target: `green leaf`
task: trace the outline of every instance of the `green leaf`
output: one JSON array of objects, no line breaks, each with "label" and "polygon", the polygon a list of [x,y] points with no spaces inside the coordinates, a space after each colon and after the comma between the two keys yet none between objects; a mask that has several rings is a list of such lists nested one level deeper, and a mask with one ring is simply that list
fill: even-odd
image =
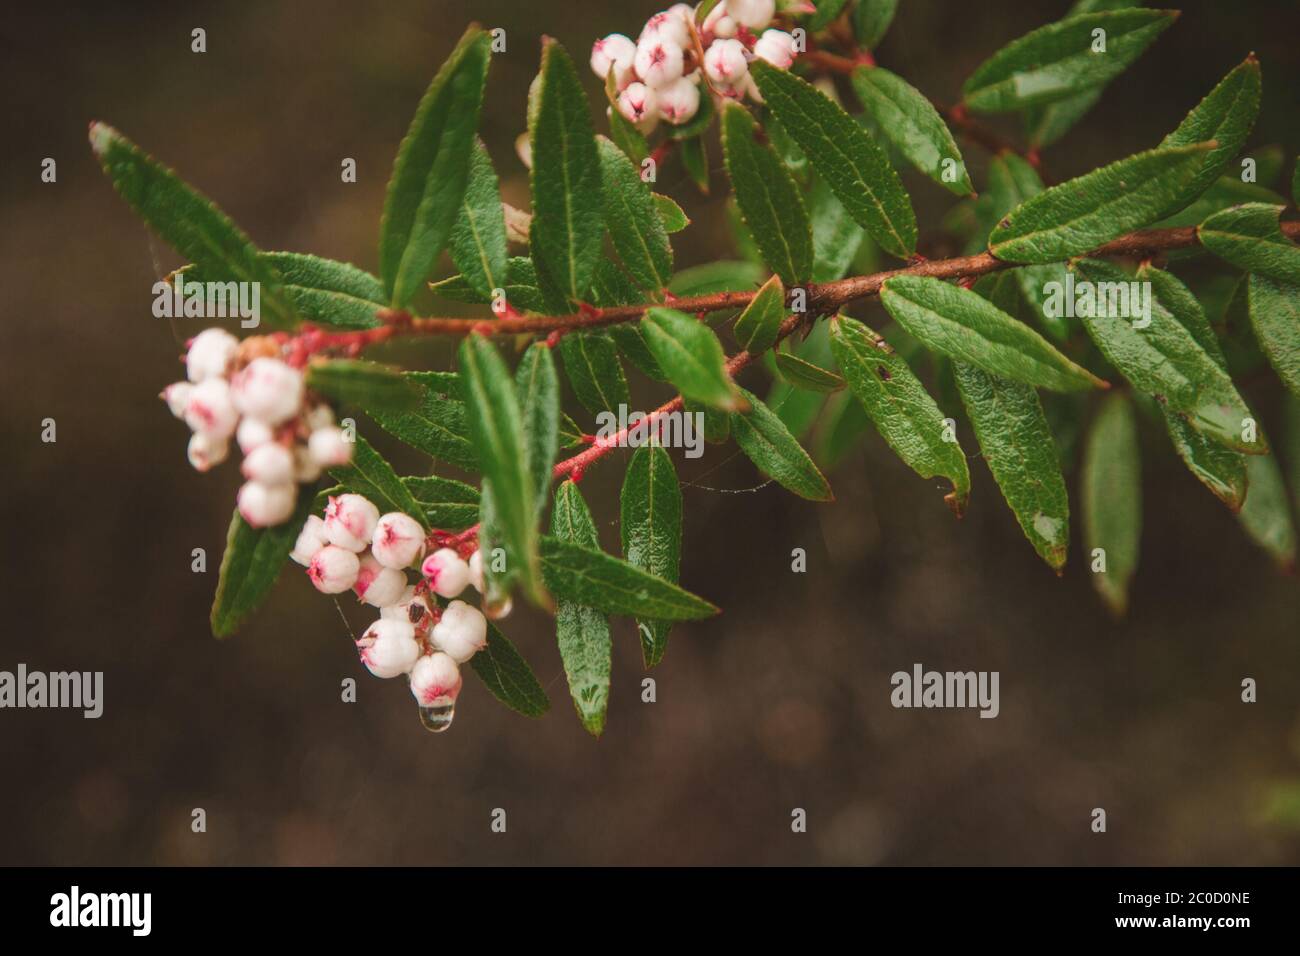
[{"label": "green leaf", "polygon": [[579,302],[585,296],[601,254],[603,232],[601,164],[588,110],[588,103],[573,62],[558,42],[544,38],[535,105],[529,112],[529,132],[532,145],[531,187],[533,203],[532,255],[568,299]]},{"label": "green leaf", "polygon": [[469,177],[475,137],[491,55],[489,35],[477,26],[471,26],[445,61],[422,98],[397,154],[387,189],[379,243],[380,274],[393,307],[405,307],[424,282],[448,240],[461,209]]},{"label": "green leaf", "polygon": [[1123,234],[1156,221],[1186,204],[1188,186],[1199,176],[1207,155],[1214,147],[1210,142],[1187,146],[1160,148],[1131,156],[1051,188],[1025,201],[998,224],[989,238],[989,251],[1006,262],[1043,263],[1065,259],[1091,250]]},{"label": "green leaf", "polygon": [[115,129],[97,121],[90,126],[90,144],[115,189],[142,220],[179,253],[205,273],[205,281],[258,282],[260,317],[271,329],[288,329],[296,325],[297,318],[292,302],[283,289],[279,273],[269,261],[261,257],[249,238],[211,201],[186,184],[173,171],[151,158]]},{"label": "green leaf", "polygon": [[597,139],[600,162],[605,221],[617,252],[628,272],[640,288],[655,294],[666,287],[672,276],[673,256],[667,232],[650,189],[642,179],[636,166],[609,140],[601,137]]},{"label": "green leaf", "polygon": [[888,29],[895,15],[898,5],[898,0],[857,0],[852,16],[855,35],[859,46],[872,50],[879,42]]},{"label": "green leaf", "polygon": [[714,444],[726,443],[730,438],[730,413],[684,399],[683,406],[684,410],[689,414],[700,413],[703,417],[703,435],[706,442]]},{"label": "green leaf", "polygon": [[653,193],[652,197],[665,231],[670,234],[682,231],[690,225],[691,221],[682,209],[671,197],[658,193]]},{"label": "green leaf", "polygon": [[571,601],[595,608],[607,614],[631,616],[636,618],[675,621],[700,619],[719,613],[715,606],[669,582],[655,576],[611,555],[550,536],[540,538],[543,575],[547,587],[558,599]]},{"label": "green leaf", "polygon": [[748,291],[762,282],[765,272],[759,265],[746,261],[723,260],[684,269],[676,274],[669,288],[678,297],[703,295],[726,291]]},{"label": "green leaf", "polygon": [[254,530],[235,510],[230,523],[215,596],[210,615],[212,634],[218,638],[229,637],[240,627],[246,617],[261,605],[272,589],[314,504],[313,495],[301,493],[293,516],[283,524]]},{"label": "green leaf", "polygon": [[[546,312],[548,304],[540,287],[540,281],[532,261],[525,257],[512,257],[507,260],[506,281],[503,287],[507,302],[516,309],[537,312]],[[464,276],[458,274],[429,284],[429,288],[434,294],[454,301],[477,304],[486,304],[490,302],[490,298],[479,293]]]},{"label": "green leaf", "polygon": [[1217,256],[1249,272],[1260,274],[1287,284],[1300,284],[1300,248],[1281,232],[1278,218],[1283,207],[1254,203],[1249,203],[1214,214],[1199,226],[1198,233],[1201,243]]},{"label": "green leaf", "polygon": [[[1155,226],[1161,228],[1197,226],[1214,214],[1234,206],[1250,203],[1262,203],[1277,206],[1285,205],[1285,199],[1273,190],[1251,183],[1241,182],[1237,175],[1229,173],[1219,177],[1197,198],[1178,212],[1159,221]],[[1199,250],[1192,249],[1178,251],[1173,254],[1191,255]]]},{"label": "green leaf", "polygon": [[559,382],[551,349],[543,342],[534,342],[524,353],[516,372],[515,384],[521,410],[524,443],[527,450],[527,457],[534,480],[534,498],[540,510],[551,484],[551,472],[558,450],[561,409]]},{"label": "green leaf", "polygon": [[518,579],[525,592],[534,602],[544,606],[548,603],[540,583],[537,554],[536,487],[516,389],[507,368],[495,346],[483,335],[469,335],[459,348],[459,363],[470,434],[482,465],[485,496],[490,494],[490,510],[499,544],[505,551],[509,579]]},{"label": "green leaf", "polygon": [[897,276],[886,281],[880,292],[882,304],[907,332],[933,350],[978,367],[987,372],[1031,385],[1058,391],[1075,391],[1107,386],[1106,382],[1069,360],[1042,337],[972,291],[926,276]]},{"label": "green leaf", "polygon": [[[1100,309],[1108,315],[1081,315],[1086,330],[1110,363],[1138,389],[1161,399],[1168,408],[1183,415],[1192,426],[1229,447],[1248,454],[1263,454],[1267,449],[1263,441],[1247,442],[1242,439],[1243,420],[1253,417],[1225,371],[1200,345],[1196,338],[1169,308],[1179,306],[1172,300],[1168,303],[1153,298],[1150,304],[1150,325],[1140,325],[1145,320],[1120,317],[1114,313],[1124,310],[1108,307]],[[1081,260],[1075,265],[1079,274],[1096,285],[1098,300],[1109,295],[1100,283],[1129,284],[1133,278],[1112,264],[1094,260]]]},{"label": "green leaf", "polygon": [[506,706],[525,716],[538,717],[546,712],[550,705],[547,695],[528,664],[512,643],[489,621],[487,631],[487,645],[471,658],[470,665],[491,693]]},{"label": "green leaf", "polygon": [[451,531],[460,531],[474,524],[477,520],[480,504],[479,491],[471,485],[452,479],[435,476],[409,476],[401,478],[424,513],[431,527]]},{"label": "green leaf", "polygon": [[559,431],[559,442],[562,449],[569,449],[581,447],[587,444],[583,431],[569,415],[562,413]]},{"label": "green leaf", "polygon": [[769,146],[759,140],[760,130],[747,110],[738,104],[729,102],[722,112],[722,132],[725,160],[742,217],[768,264],[789,286],[807,282],[811,274],[813,257],[811,228],[802,197],[790,174]]},{"label": "green leaf", "polygon": [[775,355],[775,362],[782,376],[793,386],[807,390],[826,393],[834,392],[844,387],[845,383],[840,376],[790,353],[778,351]]},{"label": "green leaf", "polygon": [[630,400],[627,383],[613,340],[606,333],[599,331],[566,333],[560,340],[560,350],[566,374],[580,402],[593,414],[609,411],[617,412],[619,405],[628,405]]},{"label": "green leaf", "polygon": [[1069,514],[1068,497],[1053,437],[1037,394],[1032,387],[996,376],[961,362],[953,362],[953,373],[964,405],[972,423],[986,463],[1028,540],[1047,564],[1059,573],[1066,563],[1069,535]]},{"label": "green leaf", "polygon": [[[860,100],[896,147],[915,168],[946,189],[959,196],[968,196],[975,191],[960,151],[949,129],[928,99],[903,79],[883,68],[858,67],[852,74],[853,87]],[[945,168],[946,160],[955,163],[956,178],[952,177]]]},{"label": "green leaf", "polygon": [[1249,316],[1255,336],[1270,363],[1285,385],[1295,394],[1300,396],[1300,286],[1279,282],[1259,273],[1249,276]]},{"label": "green leaf", "polygon": [[762,472],[795,494],[807,499],[817,501],[833,501],[833,495],[826,479],[780,418],[759,399],[744,389],[739,391],[750,406],[749,411],[731,413],[731,430],[738,446]]},{"label": "green leaf", "polygon": [[678,148],[678,154],[687,173],[691,180],[702,194],[708,195],[710,184],[710,172],[707,154],[707,148],[702,136],[697,136],[692,138],[679,141]]},{"label": "green leaf", "polygon": [[808,31],[814,33],[823,29],[833,22],[843,11],[848,0],[821,0],[816,5],[816,9],[808,23]]},{"label": "green leaf", "polygon": [[831,346],[836,361],[850,388],[882,436],[906,464],[924,478],[943,476],[951,482],[953,489],[944,499],[957,517],[962,515],[969,497],[970,479],[966,458],[953,432],[953,441],[945,440],[948,420],[902,358],[878,335],[862,323],[845,316],[838,316],[831,321]]},{"label": "green leaf", "polygon": [[809,210],[812,224],[814,257],[812,281],[817,283],[837,280],[844,277],[865,240],[865,232],[848,214],[846,209],[822,178],[814,182],[809,198]]},{"label": "green leaf", "polygon": [[915,216],[908,195],[884,152],[872,141],[864,129],[827,96],[803,80],[762,61],[754,61],[750,71],[770,109],[800,145],[817,172],[827,182],[853,218],[862,225],[884,250],[903,259],[915,253],[917,231]]},{"label": "green leaf", "polygon": [[406,372],[404,377],[423,390],[419,406],[409,412],[371,411],[370,415],[383,429],[404,442],[438,460],[472,470],[479,468],[478,456],[470,439],[464,404],[461,400],[459,380],[454,374],[434,372]]},{"label": "green leaf", "polygon": [[334,359],[308,365],[306,380],[307,386],[332,398],[337,402],[354,404],[368,411],[409,411],[415,409],[422,401],[422,391],[417,385],[390,366],[359,359]]},{"label": "green leaf", "polygon": [[354,442],[353,457],[350,464],[330,469],[331,476],[350,491],[363,495],[368,498],[378,507],[381,514],[391,512],[401,512],[416,518],[427,531],[429,527],[425,509],[421,507],[410,490],[387,461],[362,436],[356,435]]},{"label": "green leaf", "polygon": [[[677,583],[679,576],[682,534],[682,495],[670,454],[660,446],[644,445],[635,451],[626,473],[620,496],[620,522],[623,554],[628,563],[672,583]],[[671,622],[650,619],[637,621],[646,668],[653,667],[661,661],[665,651]]]},{"label": "green leaf", "polygon": [[626,357],[644,374],[657,381],[666,381],[667,377],[654,355],[639,325],[635,323],[618,323],[608,327],[607,332],[613,339],[621,353]]},{"label": "green leaf", "polygon": [[[572,698],[581,721],[590,734],[598,737],[603,732],[608,704],[612,652],[609,623],[604,614],[594,608],[561,598],[556,607],[557,640]],[[568,479],[557,488],[551,531],[554,538],[591,549],[599,549],[598,535],[589,510],[575,483]]]},{"label": "green leaf", "polygon": [[826,404],[825,412],[818,426],[814,447],[814,458],[822,468],[828,470],[837,466],[846,456],[870,425],[870,420],[861,404],[848,390],[831,397]]},{"label": "green leaf", "polygon": [[494,289],[505,289],[508,284],[508,254],[505,222],[497,176],[487,149],[481,141],[476,141],[470,157],[469,174],[459,216],[455,221],[450,236],[450,251],[452,259],[462,276],[474,290],[488,300],[492,297]]},{"label": "green leaf", "polygon": [[[963,100],[970,108],[986,112],[1006,112],[1066,98],[1108,82],[1129,66],[1177,17],[1177,11],[1134,9],[1090,13],[1054,22],[1034,30],[1002,48],[974,71],[963,87]],[[1105,53],[1094,50],[1094,30],[1104,30]]]},{"label": "green leaf", "polygon": [[1291,514],[1286,487],[1276,458],[1270,455],[1248,457],[1247,464],[1250,491],[1238,515],[1239,520],[1250,538],[1270,554],[1280,567],[1289,571],[1294,568],[1296,555],[1296,533]]},{"label": "green leaf", "polygon": [[1175,450],[1191,473],[1232,511],[1239,512],[1247,497],[1248,481],[1248,457],[1225,446],[1216,440],[1196,430],[1180,415],[1164,406],[1158,406]]},{"label": "green leaf", "polygon": [[736,338],[742,347],[752,355],[767,351],[775,342],[781,325],[786,317],[785,306],[785,291],[779,276],[773,275],[757,292],[736,321],[733,330]]},{"label": "green leaf", "polygon": [[1221,173],[1228,162],[1240,152],[1252,128],[1259,109],[1262,84],[1259,63],[1252,54],[1225,77],[1161,143],[1161,147],[1189,146],[1212,141],[1218,144],[1204,158],[1200,171],[1185,188],[1185,202],[1190,202],[1207,189]]},{"label": "green leaf", "polygon": [[378,278],[350,264],[305,254],[285,252],[258,253],[258,258],[277,270],[283,281],[283,289],[303,318],[345,329],[361,329],[374,327],[380,324],[375,314],[377,309],[386,307],[387,302],[383,286]]},{"label": "green leaf", "polygon": [[717,337],[705,323],[672,309],[654,308],[648,310],[640,324],[641,331],[659,366],[684,397],[721,409],[733,410],[739,407],[736,388],[727,372],[725,354]]},{"label": "green leaf", "polygon": [[[1104,399],[1087,435],[1081,483],[1084,545],[1088,556],[1094,587],[1114,614],[1121,616],[1127,611],[1129,583],[1138,563],[1142,510],[1139,453],[1136,426],[1131,401],[1122,394],[1113,394]],[[1104,550],[1104,565],[1100,563],[1103,559],[1096,549]]]}]

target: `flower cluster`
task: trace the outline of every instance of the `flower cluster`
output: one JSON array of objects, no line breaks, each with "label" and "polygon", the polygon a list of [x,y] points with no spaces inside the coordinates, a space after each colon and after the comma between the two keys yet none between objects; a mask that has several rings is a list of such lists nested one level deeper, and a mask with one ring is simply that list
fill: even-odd
[{"label": "flower cluster", "polygon": [[[386,679],[408,674],[411,692],[419,704],[423,722],[433,731],[449,726],[461,685],[460,667],[487,645],[487,621],[481,610],[457,598],[471,585],[483,593],[482,554],[476,550],[466,559],[452,547],[440,547],[426,555],[427,539],[417,520],[399,511],[380,515],[377,507],[362,495],[349,493],[330,497],[324,516],[310,515],[296,542],[290,558],[306,568],[313,585],[323,593],[337,594],[352,590],[362,602],[380,609],[380,616],[356,641],[361,661],[373,675]],[[416,585],[408,582],[407,571],[419,567],[420,578]],[[444,608],[431,595],[450,600]]]},{"label": "flower cluster", "polygon": [[645,133],[652,131],[661,119],[676,126],[693,119],[699,108],[702,77],[715,95],[721,98],[762,100],[749,71],[749,63],[757,57],[785,70],[792,64],[796,51],[794,36],[780,29],[767,29],[775,14],[775,0],[720,0],[698,26],[694,9],[682,2],[649,18],[636,43],[623,34],[612,34],[594,43],[589,64],[598,77],[605,79],[612,73],[618,92],[617,106],[621,114]]},{"label": "flower cluster", "polygon": [[238,493],[238,510],[248,524],[258,528],[282,523],[292,515],[297,501],[298,483],[316,481],[323,469],[349,463],[354,443],[335,423],[331,407],[309,397],[302,372],[280,358],[281,345],[271,337],[257,336],[241,341],[221,328],[208,328],[191,340],[185,357],[187,380],[168,385],[161,396],[175,416],[184,420],[193,432],[188,448],[189,462],[201,473],[227,459],[232,437],[244,456],[241,469],[246,481]]}]

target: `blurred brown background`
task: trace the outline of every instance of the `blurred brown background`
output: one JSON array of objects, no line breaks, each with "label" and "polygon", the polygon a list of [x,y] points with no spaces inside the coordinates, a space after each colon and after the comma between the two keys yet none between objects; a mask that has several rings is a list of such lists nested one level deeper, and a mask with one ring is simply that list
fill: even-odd
[{"label": "blurred brown background", "polygon": [[[106,119],[213,197],[265,248],[310,251],[374,268],[379,209],[392,157],[422,90],[468,20],[507,27],[509,50],[493,64],[483,131],[511,199],[526,201],[526,179],[513,151],[542,32],[557,36],[582,63],[595,36],[638,29],[655,3],[422,2],[23,4],[8,7],[0,26],[6,144],[0,158],[3,429],[4,625],[0,668],[104,670],[105,715],[95,722],[68,711],[0,711],[0,864],[863,863],[1296,863],[1300,836],[1278,819],[1278,790],[1300,782],[1300,588],[1241,536],[1232,517],[1180,466],[1162,435],[1145,425],[1143,556],[1128,622],[1113,624],[1092,594],[1079,544],[1061,581],[1028,548],[982,464],[968,518],[954,523],[932,483],[915,478],[872,436],[831,478],[839,500],[817,507],[769,486],[750,494],[717,493],[758,484],[751,466],[711,448],[700,462],[680,461],[686,505],[684,584],[726,608],[718,620],[677,628],[657,679],[658,703],[640,703],[642,668],[633,624],[616,621],[613,699],[605,738],[592,741],[574,718],[548,620],[523,608],[506,625],[552,695],[552,713],[533,722],[505,710],[470,676],[451,733],[426,734],[403,684],[372,679],[360,668],[339,612],[298,573],[286,573],[269,605],[232,641],[214,642],[206,618],[238,475],[234,464],[202,477],[185,466],[185,432],[154,396],[180,373],[176,358],[191,328],[151,318],[151,283],[176,263],[113,193],[86,148],[86,123]],[[1151,145],[1252,48],[1264,62],[1265,106],[1252,143],[1300,148],[1296,5],[1188,3],[1181,21],[1111,88],[1087,121],[1045,157],[1057,179]],[[955,100],[963,76],[1003,42],[1061,14],[1068,4],[904,2],[879,59],[938,99]],[[889,674],[919,661],[932,668],[1000,670],[1002,715],[891,709]],[[721,206],[698,198],[675,167],[659,181],[696,219],[676,244],[686,266],[727,249]],[[609,546],[615,548],[619,462],[595,467],[584,484]],[[941,191],[910,179],[926,236],[948,203]],[[1268,415],[1278,404],[1275,383],[1249,392]],[[1242,677],[1259,680],[1260,703],[1239,703]],[[359,183],[340,184],[341,158],[357,158]],[[207,548],[210,572],[190,573],[191,548]],[[790,573],[791,548],[807,548],[809,573]],[[358,678],[359,703],[340,703],[342,678]],[[1092,834],[1089,812],[1106,807],[1110,832]],[[190,29],[207,29],[208,53],[190,53]],[[58,184],[38,180],[45,156],[58,159]],[[808,834],[790,833],[793,807],[808,810]],[[193,807],[207,809],[208,833],[190,832]],[[508,810],[508,833],[489,832],[495,807]],[[44,417],[57,419],[58,443],[40,443]],[[369,615],[341,601],[353,629]],[[985,159],[966,146],[979,183]]]}]

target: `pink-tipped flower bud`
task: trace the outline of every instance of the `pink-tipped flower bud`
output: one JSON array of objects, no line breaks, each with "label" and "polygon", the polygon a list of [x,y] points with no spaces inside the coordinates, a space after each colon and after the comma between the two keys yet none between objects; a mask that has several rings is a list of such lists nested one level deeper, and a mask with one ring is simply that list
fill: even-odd
[{"label": "pink-tipped flower bud", "polygon": [[408,585],[397,602],[381,609],[381,619],[405,620],[415,626],[417,634],[428,630],[432,623],[432,606],[426,593],[417,593],[414,585]]},{"label": "pink-tipped flower bud", "polygon": [[775,29],[768,29],[756,41],[753,52],[756,57],[761,59],[780,69],[789,69],[795,58],[794,38],[790,33]]},{"label": "pink-tipped flower bud", "polygon": [[462,681],[458,665],[452,658],[443,653],[436,653],[419,658],[410,671],[410,688],[413,695],[422,707],[445,706],[454,702],[461,689]]},{"label": "pink-tipped flower bud", "polygon": [[712,83],[724,86],[734,86],[739,84],[748,73],[748,64],[745,47],[738,39],[722,39],[714,42],[705,52],[703,60],[703,69]]},{"label": "pink-tipped flower bud", "polygon": [[676,43],[652,37],[648,37],[638,42],[634,62],[636,72],[641,81],[649,87],[656,88],[667,85],[683,75],[684,56],[682,47]]},{"label": "pink-tipped flower bud", "polygon": [[248,455],[259,446],[273,441],[275,437],[273,429],[265,423],[253,418],[244,417],[240,421],[235,434],[236,440],[243,454]]},{"label": "pink-tipped flower bud", "polygon": [[325,525],[328,538],[332,544],[354,552],[363,551],[369,544],[379,515],[377,507],[361,495],[349,493],[329,498],[325,514]]},{"label": "pink-tipped flower bud", "polygon": [[470,557],[467,563],[470,575],[469,580],[471,585],[481,593],[485,592],[483,568],[483,556],[481,550],[476,550]]},{"label": "pink-tipped flower bud", "polygon": [[487,644],[487,622],[482,612],[477,608],[462,601],[454,600],[442,612],[441,618],[432,630],[431,637],[438,647],[458,663],[465,663]]},{"label": "pink-tipped flower bud", "polygon": [[292,515],[297,499],[297,488],[291,483],[269,484],[258,481],[247,481],[240,489],[237,496],[237,507],[240,514],[249,525],[255,528],[268,527],[283,523]]},{"label": "pink-tipped flower bud", "polygon": [[443,597],[450,598],[458,597],[469,583],[470,573],[468,564],[451,548],[442,548],[426,557],[421,567],[421,572],[434,592]]},{"label": "pink-tipped flower bud", "polygon": [[370,549],[379,563],[390,568],[402,569],[412,566],[423,556],[425,545],[425,534],[421,525],[409,515],[399,512],[393,512],[381,516],[376,524]]},{"label": "pink-tipped flower bud", "polygon": [[316,515],[309,515],[297,538],[290,556],[295,562],[305,567],[310,565],[315,555],[328,544],[323,519]]},{"label": "pink-tipped flower bud", "polygon": [[279,359],[262,356],[255,359],[232,379],[232,390],[236,406],[242,414],[261,420],[270,425],[277,425],[298,414],[302,403],[305,389],[303,374]]},{"label": "pink-tipped flower bud", "polygon": [[352,458],[355,443],[350,441],[344,431],[336,426],[331,425],[319,428],[311,432],[308,441],[308,448],[313,459],[323,468],[334,467],[348,464]]},{"label": "pink-tipped flower bud", "polygon": [[404,621],[381,618],[373,623],[356,643],[361,661],[373,675],[382,678],[393,678],[410,671],[419,656],[420,651],[412,625]]},{"label": "pink-tipped flower bud", "polygon": [[226,459],[229,452],[229,444],[227,440],[211,438],[201,433],[196,433],[191,436],[187,449],[187,456],[190,464],[197,472],[206,472]]},{"label": "pink-tipped flower bud", "polygon": [[245,456],[241,465],[241,472],[247,479],[271,485],[293,483],[295,470],[293,453],[285,446],[275,442],[260,444]]},{"label": "pink-tipped flower bud", "polygon": [[694,15],[688,12],[685,16],[679,8],[686,5],[679,4],[675,7],[651,16],[644,27],[639,39],[653,38],[674,44],[680,47],[685,48],[691,45],[690,18]]},{"label": "pink-tipped flower bud", "polygon": [[183,418],[192,430],[214,440],[225,441],[233,435],[239,419],[232,398],[230,386],[221,378],[209,378],[194,386],[189,394]]},{"label": "pink-tipped flower bud", "polygon": [[183,418],[188,401],[194,387],[191,382],[176,382],[167,386],[159,396],[167,405],[172,415],[178,418]]},{"label": "pink-tipped flower bud", "polygon": [[775,0],[726,0],[728,16],[739,25],[745,27],[751,31],[761,30],[769,25],[775,14]]},{"label": "pink-tipped flower bud", "polygon": [[738,31],[737,22],[729,15],[726,0],[721,0],[707,15],[703,25],[703,32],[715,38],[730,38],[735,37]]},{"label": "pink-tipped flower bud", "polygon": [[313,584],[321,593],[334,594],[342,593],[352,588],[356,581],[360,570],[360,562],[356,553],[334,545],[327,545],[318,550],[311,559],[307,573]]},{"label": "pink-tipped flower bud", "polygon": [[402,571],[381,565],[371,553],[366,553],[359,559],[359,572],[353,588],[359,599],[372,606],[382,608],[395,604],[400,600],[407,585],[406,578]]},{"label": "pink-tipped flower bud", "polygon": [[186,369],[189,380],[193,382],[200,382],[213,377],[225,377],[240,345],[237,338],[221,328],[210,328],[199,333],[190,343],[186,356]]},{"label": "pink-tipped flower bud", "polygon": [[601,80],[605,80],[610,70],[614,70],[616,85],[622,89],[634,75],[634,61],[637,45],[628,37],[615,33],[597,41],[593,44],[590,61],[591,69]]},{"label": "pink-tipped flower bud", "polygon": [[620,93],[618,99],[618,109],[622,116],[629,121],[639,126],[643,123],[657,118],[658,98],[655,91],[642,83],[634,82]]},{"label": "pink-tipped flower bud", "polygon": [[699,88],[691,78],[683,77],[659,91],[659,115],[665,120],[674,125],[680,125],[692,119],[698,111],[700,100]]}]

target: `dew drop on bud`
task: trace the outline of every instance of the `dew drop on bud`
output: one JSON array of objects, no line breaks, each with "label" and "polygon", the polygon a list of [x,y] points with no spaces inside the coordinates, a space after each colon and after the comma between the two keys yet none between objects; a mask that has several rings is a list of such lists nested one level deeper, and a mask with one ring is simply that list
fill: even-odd
[{"label": "dew drop on bud", "polygon": [[446,702],[440,702],[431,706],[418,706],[420,720],[425,729],[433,733],[440,733],[450,728],[454,718],[455,710],[454,700]]}]

